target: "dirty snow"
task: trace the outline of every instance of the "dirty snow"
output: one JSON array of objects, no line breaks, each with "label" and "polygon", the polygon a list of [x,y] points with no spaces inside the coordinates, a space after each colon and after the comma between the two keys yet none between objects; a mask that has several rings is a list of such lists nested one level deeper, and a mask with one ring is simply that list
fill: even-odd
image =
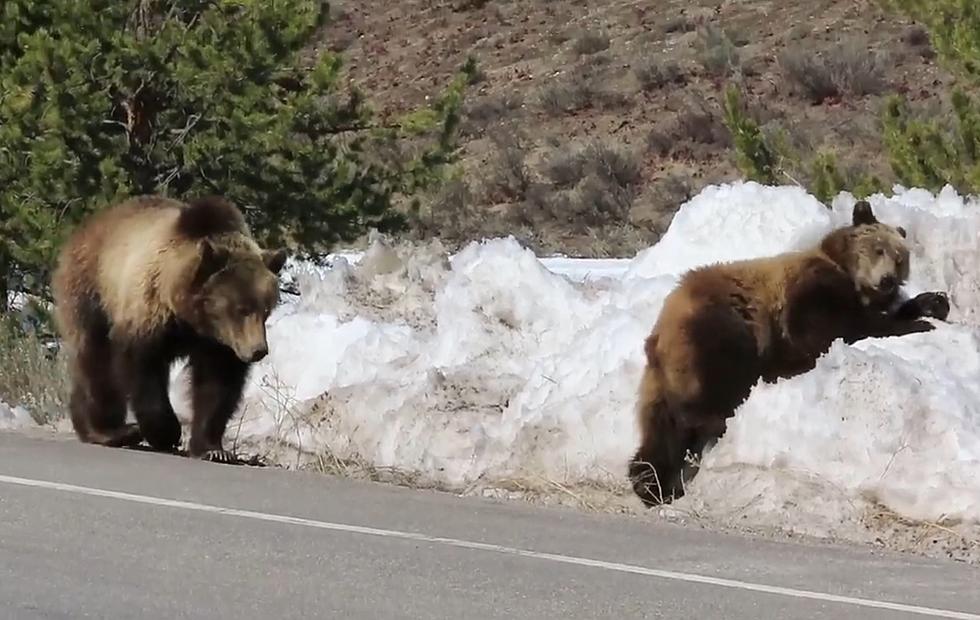
[{"label": "dirty snow", "polygon": [[[681,208],[663,239],[631,260],[591,261],[562,258],[539,259],[511,238],[473,243],[452,257],[437,244],[404,247],[376,239],[366,253],[335,257],[327,267],[293,263],[289,272],[301,294],[288,299],[270,320],[271,355],[257,366],[247,390],[244,413],[228,433],[243,445],[288,445],[280,460],[327,457],[409,472],[419,478],[453,488],[491,487],[514,480],[553,481],[570,490],[585,485],[623,494],[625,466],[637,443],[632,407],[643,361],[642,344],[666,295],[684,270],[706,263],[771,254],[812,243],[828,230],[849,220],[854,198],[841,194],[830,211],[800,189],[739,183],[708,188]],[[873,505],[907,519],[980,523],[980,282],[980,206],[947,190],[937,195],[897,187],[894,195],[870,199],[879,218],[906,228],[914,251],[909,291],[946,290],[953,304],[949,322],[932,333],[834,346],[811,373],[772,385],[759,385],[729,424],[729,432],[705,455],[701,472],[672,510],[740,520],[740,525],[779,526],[810,534],[868,537],[861,523]]]},{"label": "dirty snow", "polygon": [[33,427],[37,424],[26,408],[19,406],[12,407],[1,401],[0,400],[0,430],[15,430]]}]

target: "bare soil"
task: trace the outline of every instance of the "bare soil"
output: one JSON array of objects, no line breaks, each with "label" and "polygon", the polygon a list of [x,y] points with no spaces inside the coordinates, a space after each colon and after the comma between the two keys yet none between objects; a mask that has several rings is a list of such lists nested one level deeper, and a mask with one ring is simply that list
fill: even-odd
[{"label": "bare soil", "polygon": [[[320,47],[344,52],[347,80],[367,94],[382,117],[409,111],[439,92],[472,54],[483,76],[468,94],[462,140],[460,178],[427,200],[416,231],[457,245],[487,235],[512,234],[538,251],[597,257],[629,256],[657,240],[680,205],[707,184],[739,179],[720,103],[727,84],[735,80],[744,89],[750,110],[770,136],[778,136],[807,159],[820,149],[832,151],[846,169],[876,174],[890,187],[894,180],[879,137],[878,121],[884,96],[900,91],[917,103],[936,104],[953,77],[938,65],[924,30],[900,15],[889,13],[872,0],[602,0],[359,0],[342,1]],[[786,162],[786,183],[808,184],[808,169]]]}]

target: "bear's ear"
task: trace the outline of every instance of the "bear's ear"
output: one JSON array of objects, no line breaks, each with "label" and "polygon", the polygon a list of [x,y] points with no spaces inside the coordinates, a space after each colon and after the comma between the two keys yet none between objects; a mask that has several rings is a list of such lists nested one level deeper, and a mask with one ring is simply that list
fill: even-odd
[{"label": "bear's ear", "polygon": [[877,223],[878,221],[872,211],[870,204],[866,200],[861,200],[854,205],[852,221],[854,226],[868,224],[868,225]]},{"label": "bear's ear", "polygon": [[230,255],[227,250],[216,246],[208,240],[202,241],[201,256],[196,278],[198,282],[203,282],[212,275],[216,273],[226,266]]},{"label": "bear's ear", "polygon": [[907,237],[907,233],[905,229],[903,227],[899,226],[898,225],[897,230],[901,237],[905,238]]},{"label": "bear's ear", "polygon": [[276,250],[263,250],[262,255],[263,261],[269,270],[278,275],[284,265],[288,255],[284,249],[278,249]]}]

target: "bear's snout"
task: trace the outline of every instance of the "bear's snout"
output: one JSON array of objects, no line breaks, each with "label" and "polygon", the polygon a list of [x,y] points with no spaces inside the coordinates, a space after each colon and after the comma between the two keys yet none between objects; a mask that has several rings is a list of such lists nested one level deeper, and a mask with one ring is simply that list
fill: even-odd
[{"label": "bear's snout", "polygon": [[265,345],[263,345],[253,351],[249,360],[247,361],[253,362],[257,362],[265,358],[268,354],[268,347]]},{"label": "bear's snout", "polygon": [[879,289],[884,293],[891,293],[898,289],[898,280],[895,276],[891,275],[885,275],[879,282]]}]

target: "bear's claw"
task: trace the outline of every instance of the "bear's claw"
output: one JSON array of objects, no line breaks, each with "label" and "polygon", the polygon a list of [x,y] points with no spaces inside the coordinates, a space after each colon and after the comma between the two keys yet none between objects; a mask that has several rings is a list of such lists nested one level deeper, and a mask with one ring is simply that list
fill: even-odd
[{"label": "bear's claw", "polygon": [[915,297],[916,303],[923,317],[928,317],[940,320],[945,320],[948,316],[950,309],[950,305],[947,294],[943,292],[929,292],[920,294]]},{"label": "bear's claw", "polygon": [[242,463],[235,454],[227,450],[221,449],[217,449],[215,450],[209,450],[203,453],[199,458],[206,461],[227,464],[240,464]]},{"label": "bear's claw", "polygon": [[196,458],[206,461],[224,464],[248,466],[261,467],[265,467],[266,463],[257,455],[253,455],[246,458],[237,455],[229,450],[219,449],[206,451]]}]

